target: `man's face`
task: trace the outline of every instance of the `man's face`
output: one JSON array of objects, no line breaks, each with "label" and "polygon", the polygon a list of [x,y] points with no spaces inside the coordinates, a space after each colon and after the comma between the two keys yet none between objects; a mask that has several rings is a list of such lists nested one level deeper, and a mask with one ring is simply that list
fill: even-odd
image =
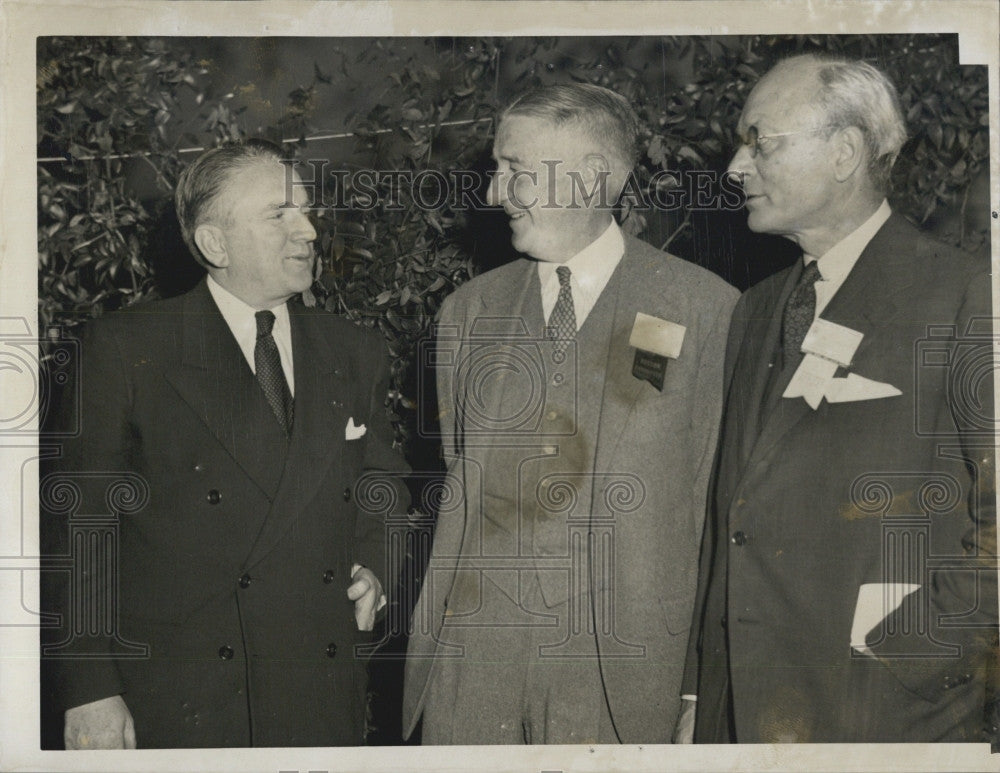
[{"label": "man's face", "polygon": [[742,173],[749,215],[748,224],[753,231],[782,235],[799,243],[803,235],[829,226],[837,184],[834,174],[834,148],[823,132],[826,122],[822,111],[810,103],[819,84],[815,74],[802,68],[789,68],[766,75],[751,93],[738,124],[738,134],[744,138],[753,126],[760,138],[756,157],[752,157],[750,149],[742,144],[730,163],[729,172]]},{"label": "man's face", "polygon": [[286,181],[287,167],[276,160],[262,159],[230,172],[216,205],[217,217],[212,222],[219,229],[228,259],[228,265],[215,275],[220,284],[249,305],[259,309],[273,308],[312,285],[315,258],[312,245],[317,235],[307,215],[308,197],[300,183],[292,187],[294,207],[286,206]]},{"label": "man's face", "polygon": [[[587,182],[583,161],[589,141],[572,127],[557,127],[540,118],[512,115],[503,120],[498,129],[492,154],[498,166],[489,193],[489,203],[502,206],[510,218],[513,245],[518,251],[547,262],[565,262],[591,241],[592,224],[602,217],[601,211],[584,205],[585,192],[592,190],[592,183]],[[577,183],[572,179],[571,173],[577,175]]]}]

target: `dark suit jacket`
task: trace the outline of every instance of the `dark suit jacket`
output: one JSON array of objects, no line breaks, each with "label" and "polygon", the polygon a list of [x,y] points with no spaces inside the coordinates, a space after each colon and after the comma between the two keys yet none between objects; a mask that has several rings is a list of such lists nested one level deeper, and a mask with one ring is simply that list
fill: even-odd
[{"label": "dark suit jacket", "polygon": [[[612,631],[596,637],[603,682],[615,726],[624,743],[668,742],[679,705],[679,689],[696,581],[696,565],[706,491],[721,410],[723,345],[736,292],[715,275],[627,236],[624,256],[598,302],[610,305],[609,337],[591,348],[602,352],[592,370],[581,369],[572,385],[578,419],[597,416],[595,426],[565,426],[572,434],[547,435],[544,430],[506,431],[507,422],[477,433],[485,417],[513,417],[523,405],[527,417],[545,391],[535,378],[478,378],[484,350],[524,375],[525,359],[503,357],[504,346],[518,350],[520,332],[510,327],[542,316],[536,262],[523,259],[487,273],[462,286],[443,304],[439,327],[439,396],[445,457],[449,462],[449,485],[459,493],[440,514],[430,564],[414,617],[404,689],[404,734],[410,734],[419,718],[435,659],[453,654],[437,642],[446,608],[451,613],[476,599],[460,599],[454,572],[460,560],[479,556],[481,531],[490,534],[489,519],[526,517],[525,534],[538,533],[542,507],[535,500],[539,448],[550,443],[561,455],[552,463],[575,480],[578,498],[571,514],[591,518],[590,528],[601,535],[613,531],[614,567],[600,581],[591,580],[596,608],[610,610]],[[663,391],[632,375],[633,349],[628,342],[638,311],[687,327],[681,355],[668,363]],[[548,606],[566,601],[566,577],[531,564],[541,553],[538,543],[522,546],[527,561],[509,560],[511,582],[536,570]],[[542,332],[526,326],[525,353]],[[490,684],[468,685],[488,699]],[[524,446],[521,460],[512,460],[517,444]],[[528,391],[514,395],[518,383]],[[564,531],[566,512],[558,512]],[[606,313],[595,306],[594,317]],[[592,466],[580,470],[581,459]]]},{"label": "dark suit jacket", "polygon": [[[778,374],[769,405],[762,401],[780,334],[782,308],[802,269],[801,262],[754,287],[743,296],[734,315],[727,355],[728,396],[700,568],[699,594],[684,689],[698,694],[696,740],[730,741],[726,691],[730,689],[736,742],[824,742],[979,740],[984,699],[984,669],[995,650],[997,599],[996,584],[990,281],[986,266],[925,236],[894,214],[874,237],[821,317],[864,333],[850,371],[901,389],[901,396],[810,407],[801,398],[781,399],[793,369]],[[921,588],[866,635],[874,657],[851,653],[851,630],[861,584],[913,583]]]},{"label": "dark suit jacket", "polygon": [[[320,311],[289,304],[295,374],[294,425],[286,441],[244,357],[203,282],[180,298],[136,306],[89,323],[82,343],[81,404],[68,399],[62,426],[82,425],[54,472],[42,482],[43,524],[51,556],[73,555],[72,597],[99,611],[97,631],[86,631],[79,610],[58,599],[68,627],[48,639],[56,694],[50,697],[63,709],[122,692],[134,717],[139,747],[344,745],[362,742],[366,664],[354,649],[370,635],[358,633],[346,590],[354,561],[372,568],[388,589],[391,582],[385,559],[384,512],[405,510],[407,502],[370,504],[357,487],[365,471],[386,471],[398,495],[403,489],[396,479],[406,464],[392,448],[392,431],[383,405],[388,387],[385,348],[378,335]],[[108,533],[118,569],[98,572],[78,542],[89,527],[85,515],[114,513]],[[60,481],[79,491],[79,500],[67,508],[58,497]],[[368,429],[361,439],[344,440],[349,419]]]}]

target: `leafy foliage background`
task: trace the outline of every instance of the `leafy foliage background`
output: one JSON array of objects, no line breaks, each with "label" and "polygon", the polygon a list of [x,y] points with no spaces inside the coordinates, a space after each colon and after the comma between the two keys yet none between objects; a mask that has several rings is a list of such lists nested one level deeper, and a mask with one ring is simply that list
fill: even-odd
[{"label": "leafy foliage background", "polygon": [[[457,170],[488,171],[495,112],[511,96],[534,85],[571,80],[600,83],[628,96],[643,122],[645,155],[636,171],[640,186],[649,186],[657,172],[668,170],[683,204],[670,210],[644,209],[634,195],[621,202],[622,227],[655,244],[711,269],[743,289],[795,257],[790,242],[749,232],[742,213],[697,210],[684,183],[689,172],[724,170],[733,151],[735,125],[748,91],[779,57],[802,51],[828,51],[866,59],[887,71],[899,88],[911,135],[894,172],[893,207],[952,242],[988,257],[988,91],[986,67],[960,67],[956,35],[883,35],[875,36],[804,36],[362,39],[243,39],[62,37],[37,40],[38,286],[40,329],[55,332],[126,305],[188,289],[202,274],[179,239],[171,195],[179,170],[203,147],[251,135],[286,141],[302,160],[330,160],[323,182],[329,198],[343,199],[349,206],[315,211],[322,273],[304,299],[381,330],[393,357],[394,405],[400,436],[416,469],[434,469],[437,448],[414,431],[416,408],[434,415],[433,377],[421,362],[420,350],[443,298],[470,277],[512,258],[506,218],[499,212],[415,207],[409,187],[384,184],[375,192],[334,185],[333,170],[397,170],[414,174]],[[373,672],[369,743],[400,743],[398,699],[402,665],[387,658]],[[400,581],[400,606],[412,606],[422,575],[427,540],[414,549]],[[276,96],[267,86],[291,60],[296,84]],[[400,640],[391,640],[385,651],[403,652]],[[421,502],[423,512],[434,512],[433,502]]]},{"label": "leafy foliage background", "polygon": [[[731,155],[738,114],[753,83],[781,56],[812,49],[865,58],[886,70],[898,85],[911,135],[894,172],[893,206],[918,223],[933,224],[949,240],[985,254],[987,226],[970,227],[970,209],[987,210],[975,193],[988,165],[988,94],[986,69],[958,65],[957,36],[949,35],[576,38],[434,38],[402,45],[394,39],[334,39],[312,66],[312,78],[292,89],[266,125],[252,125],[247,107],[252,86],[226,91],[228,62],[198,55],[198,38],[39,38],[37,60],[39,313],[43,329],[75,325],[86,318],[179,289],[199,276],[171,226],[171,193],[179,170],[198,148],[253,134],[288,141],[302,159],[333,158],[327,169],[368,169],[448,172],[459,168],[486,172],[496,110],[511,95],[537,84],[571,80],[599,83],[626,94],[643,120],[645,155],[636,173],[643,186],[660,170],[673,171],[680,192],[685,171],[724,169]],[[409,417],[424,392],[418,350],[444,297],[471,275],[511,258],[506,221],[490,211],[456,211],[446,204],[432,211],[414,205],[409,187],[384,184],[377,194],[347,187],[337,192],[351,207],[316,211],[323,274],[305,299],[381,329],[392,354],[401,436],[411,437]],[[742,288],[778,267],[758,256],[787,253],[787,243],[750,234],[738,214],[692,210],[689,197],[683,206],[668,211],[643,209],[634,196],[621,202],[625,229],[715,271]],[[346,88],[353,98],[337,108],[344,128],[335,147],[309,139],[331,121],[324,93]],[[295,39],[260,39],[255,44],[295,46]],[[168,245],[169,261],[156,261]]]}]

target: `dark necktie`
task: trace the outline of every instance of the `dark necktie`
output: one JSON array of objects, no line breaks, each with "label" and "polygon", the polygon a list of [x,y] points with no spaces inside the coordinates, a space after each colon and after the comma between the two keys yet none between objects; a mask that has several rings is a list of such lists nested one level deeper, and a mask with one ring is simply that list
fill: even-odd
[{"label": "dark necktie", "polygon": [[806,266],[798,282],[789,297],[784,310],[782,332],[782,344],[785,364],[795,361],[799,358],[801,347],[807,332],[814,320],[816,304],[815,282],[822,277],[816,260]]},{"label": "dark necktie", "polygon": [[556,303],[549,317],[548,326],[549,336],[556,341],[555,350],[558,355],[564,353],[570,341],[574,340],[577,330],[575,313],[570,284],[571,271],[568,267],[561,265],[555,269],[560,283],[560,288]]},{"label": "dark necktie", "polygon": [[292,397],[284,375],[277,346],[272,334],[275,317],[271,311],[264,310],[256,313],[257,336],[254,353],[256,377],[279,423],[288,435],[292,424]]}]

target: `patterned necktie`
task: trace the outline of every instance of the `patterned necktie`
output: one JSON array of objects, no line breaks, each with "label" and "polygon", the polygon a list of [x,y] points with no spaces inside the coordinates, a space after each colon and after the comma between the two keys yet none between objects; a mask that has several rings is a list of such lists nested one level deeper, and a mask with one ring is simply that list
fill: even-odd
[{"label": "patterned necktie", "polygon": [[287,436],[291,430],[293,407],[291,394],[284,375],[277,346],[272,335],[272,330],[275,320],[274,313],[266,310],[255,313],[257,335],[254,353],[256,377],[279,423]]},{"label": "patterned necktie", "polygon": [[782,333],[782,343],[785,364],[799,359],[801,347],[807,332],[814,320],[816,304],[815,282],[822,277],[817,261],[812,261],[804,270],[797,284],[789,297],[784,310]]},{"label": "patterned necktie", "polygon": [[548,331],[549,337],[555,340],[555,350],[558,355],[564,353],[570,341],[574,340],[576,333],[576,319],[570,284],[571,271],[568,267],[561,265],[555,269],[560,283],[560,288],[556,303],[550,315],[548,323]]}]

